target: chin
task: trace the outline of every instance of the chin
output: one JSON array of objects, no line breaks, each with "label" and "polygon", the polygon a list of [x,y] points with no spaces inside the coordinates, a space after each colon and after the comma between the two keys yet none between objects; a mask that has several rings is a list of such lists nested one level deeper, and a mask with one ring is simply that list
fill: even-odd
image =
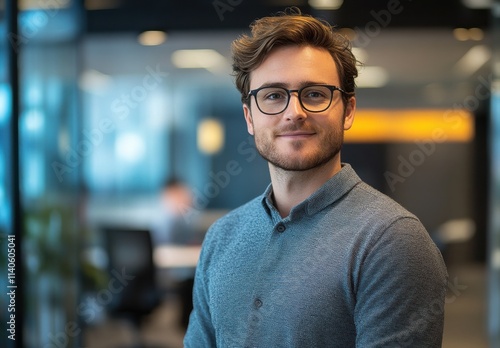
[{"label": "chin", "polygon": [[328,164],[328,163],[332,163],[336,156],[321,157],[309,158],[305,158],[301,159],[290,155],[289,157],[276,159],[270,159],[266,158],[266,160],[276,167],[288,171],[306,171],[322,167]]}]

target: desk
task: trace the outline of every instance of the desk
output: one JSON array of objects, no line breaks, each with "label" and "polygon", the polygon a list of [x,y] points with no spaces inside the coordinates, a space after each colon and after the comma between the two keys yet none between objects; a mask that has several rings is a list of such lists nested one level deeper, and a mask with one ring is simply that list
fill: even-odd
[{"label": "desk", "polygon": [[153,256],[155,265],[159,268],[169,268],[192,267],[196,267],[199,257],[201,250],[201,245],[192,246],[174,245],[162,245],[154,248],[154,252]]}]

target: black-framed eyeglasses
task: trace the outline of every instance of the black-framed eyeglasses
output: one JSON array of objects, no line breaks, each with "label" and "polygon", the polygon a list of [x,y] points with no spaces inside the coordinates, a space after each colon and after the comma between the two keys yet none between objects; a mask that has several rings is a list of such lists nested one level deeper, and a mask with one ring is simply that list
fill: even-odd
[{"label": "black-framed eyeglasses", "polygon": [[250,91],[247,98],[254,96],[258,109],[263,113],[269,115],[275,115],[283,112],[288,106],[292,92],[297,92],[299,101],[303,109],[315,113],[322,112],[328,109],[332,103],[334,91],[339,91],[344,94],[349,94],[339,87],[331,85],[323,85],[319,84],[305,86],[299,89],[291,90],[281,87],[265,86]]}]

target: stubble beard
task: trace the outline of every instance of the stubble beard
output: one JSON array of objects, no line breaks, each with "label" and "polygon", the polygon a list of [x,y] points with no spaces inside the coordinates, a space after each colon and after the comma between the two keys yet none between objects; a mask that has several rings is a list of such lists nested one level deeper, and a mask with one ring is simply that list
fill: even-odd
[{"label": "stubble beard", "polygon": [[[343,129],[334,129],[326,134],[320,146],[311,154],[299,156],[288,156],[280,152],[274,139],[270,140],[266,139],[259,134],[255,133],[255,141],[257,150],[264,159],[274,166],[285,171],[306,171],[323,166],[337,156],[340,152],[342,147],[344,134]],[[297,140],[290,144],[296,152],[307,146],[305,141]]]}]

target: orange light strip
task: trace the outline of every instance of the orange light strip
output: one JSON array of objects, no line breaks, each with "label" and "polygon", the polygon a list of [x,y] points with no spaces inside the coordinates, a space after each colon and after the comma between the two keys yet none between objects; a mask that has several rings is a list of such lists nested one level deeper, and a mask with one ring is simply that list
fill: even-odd
[{"label": "orange light strip", "polygon": [[345,132],[345,142],[357,143],[376,142],[411,142],[427,140],[432,140],[436,142],[470,142],[474,137],[474,124],[473,115],[469,112],[465,110],[454,109],[388,110],[379,109],[367,110],[357,110],[355,116],[353,125],[350,130]]}]

